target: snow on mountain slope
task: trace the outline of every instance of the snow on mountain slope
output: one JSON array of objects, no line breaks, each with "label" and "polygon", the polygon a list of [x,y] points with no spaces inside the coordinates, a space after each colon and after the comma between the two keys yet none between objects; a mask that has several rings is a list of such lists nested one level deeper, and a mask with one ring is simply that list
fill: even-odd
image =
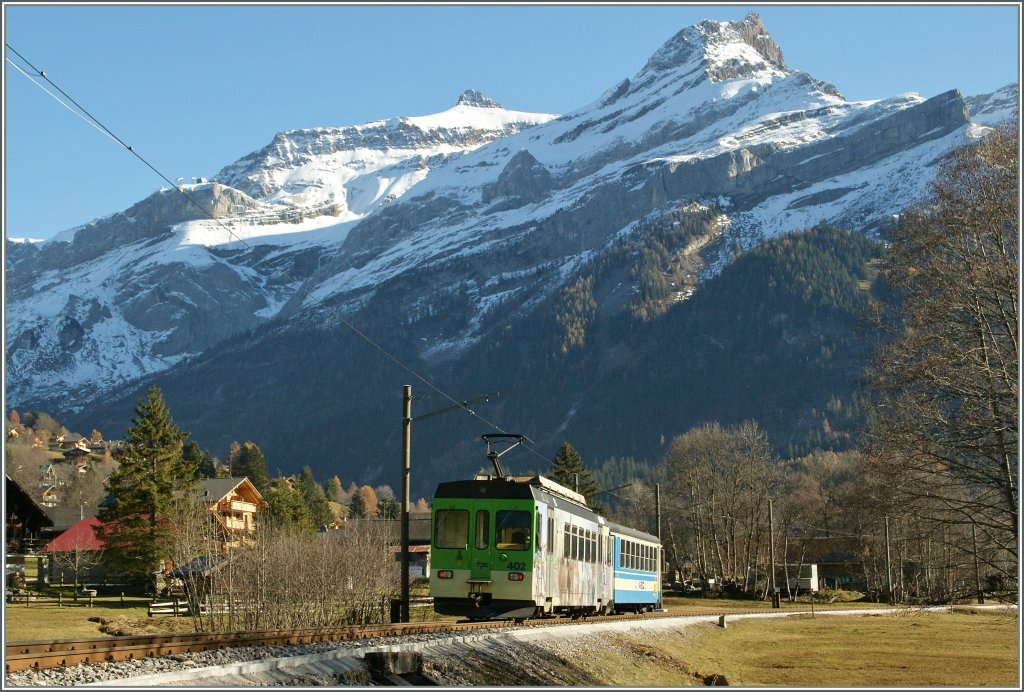
[{"label": "snow on mountain slope", "polygon": [[[576,270],[651,215],[693,201],[715,206],[729,218],[720,244],[750,246],[771,235],[825,221],[870,230],[921,197],[942,153],[980,130],[968,122],[965,102],[955,90],[927,100],[911,93],[877,101],[847,102],[832,85],[789,67],[757,15],[737,22],[705,21],[676,33],[631,79],[622,80],[593,102],[561,117],[506,110],[478,92],[466,91],[453,108],[435,115],[397,118],[348,127],[300,129],[279,133],[268,146],[227,166],[211,181],[182,188],[214,213],[211,220],[173,191],[162,191],[126,210],[67,232],[59,242],[8,244],[7,383],[10,401],[82,400],[179,363],[226,339],[274,320],[285,329],[289,320],[329,323],[372,304],[360,319],[423,325],[421,355],[448,356],[485,335],[489,316],[499,305],[523,315],[570,280]],[[986,122],[1017,97],[1009,92],[972,101]]]},{"label": "snow on mountain slope", "polygon": [[[607,240],[632,221],[672,201],[698,200],[719,202],[732,213],[731,231],[748,245],[773,234],[824,221],[870,225],[919,198],[938,155],[965,134],[967,121],[963,103],[954,92],[927,101],[914,93],[877,101],[846,102],[833,86],[785,67],[781,53],[755,15],[741,22],[703,22],[680,32],[655,54],[639,73],[582,109],[463,155],[458,161],[434,171],[394,207],[353,228],[335,259],[307,283],[305,306],[315,311],[325,304],[360,305],[379,286],[409,271],[448,266],[457,258],[480,257],[532,243],[545,246],[544,253],[526,262],[571,267],[583,253],[598,251]],[[548,239],[555,227],[565,233],[570,215],[581,219],[574,231],[587,237],[558,249]],[[614,189],[615,206],[598,201],[599,192]],[[486,291],[476,297],[481,311],[494,302]],[[493,263],[479,258],[473,269],[494,268]],[[529,271],[510,257],[510,270]],[[551,291],[561,285],[552,274]],[[404,220],[416,216],[415,228]],[[511,290],[504,283],[493,290]]]},{"label": "snow on mountain slope", "polygon": [[299,130],[278,134],[270,146],[225,168],[215,181],[180,186],[181,192],[212,213],[212,219],[176,190],[162,190],[129,209],[66,231],[48,242],[8,245],[6,330],[8,346],[7,387],[13,401],[32,399],[74,399],[115,388],[135,378],[166,369],[231,336],[273,319],[305,278],[362,217],[400,197],[430,173],[430,167],[490,141],[552,119],[551,115],[509,111],[476,91],[466,91],[454,107],[442,113],[335,129]]}]

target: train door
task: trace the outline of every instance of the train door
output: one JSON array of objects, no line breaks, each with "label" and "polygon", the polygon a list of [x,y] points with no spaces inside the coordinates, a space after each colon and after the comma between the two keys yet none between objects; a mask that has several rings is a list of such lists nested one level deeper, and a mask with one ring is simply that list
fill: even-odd
[{"label": "train door", "polygon": [[493,572],[502,572],[501,578],[507,579],[507,572],[528,572],[532,564],[533,540],[533,512],[529,509],[496,509],[491,501],[472,502],[471,512],[470,573],[471,580],[489,580],[495,578]]},{"label": "train door", "polygon": [[469,552],[470,580],[482,582],[491,580],[492,558],[492,540],[491,513],[490,508],[481,502],[473,502],[471,509],[472,520]]}]

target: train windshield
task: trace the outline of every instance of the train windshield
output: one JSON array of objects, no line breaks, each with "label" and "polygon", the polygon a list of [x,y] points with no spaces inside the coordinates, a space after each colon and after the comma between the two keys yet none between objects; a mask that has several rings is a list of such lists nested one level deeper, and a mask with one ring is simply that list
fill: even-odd
[{"label": "train windshield", "polygon": [[505,550],[529,550],[531,529],[531,513],[527,511],[515,510],[502,510],[495,513],[495,539],[497,548]]},{"label": "train windshield", "polygon": [[469,520],[469,511],[453,509],[436,513],[434,545],[439,548],[466,549],[468,542]]}]

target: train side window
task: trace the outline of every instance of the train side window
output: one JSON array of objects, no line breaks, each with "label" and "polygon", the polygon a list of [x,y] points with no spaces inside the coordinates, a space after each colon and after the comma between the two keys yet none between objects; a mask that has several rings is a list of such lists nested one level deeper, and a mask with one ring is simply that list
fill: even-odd
[{"label": "train side window", "polygon": [[[543,524],[542,523],[542,519],[539,508],[535,515],[534,532],[536,549],[540,549],[541,546],[544,539],[542,533]],[[550,533],[546,539],[550,541]]]},{"label": "train side window", "polygon": [[469,511],[452,509],[438,511],[436,515],[434,543],[437,548],[465,549],[468,543],[469,521]]},{"label": "train side window", "polygon": [[548,548],[548,553],[550,554],[554,552],[555,526],[555,521],[553,516],[549,516],[547,524]]},{"label": "train side window", "polygon": [[475,547],[478,549],[486,549],[489,545],[489,514],[487,510],[478,510],[476,514],[475,539]]},{"label": "train side window", "polygon": [[495,548],[509,550],[529,550],[532,517],[530,512],[519,510],[499,510],[495,516]]},{"label": "train side window", "polygon": [[589,563],[593,561],[593,556],[591,538],[591,533],[588,529],[585,533],[585,561]]}]

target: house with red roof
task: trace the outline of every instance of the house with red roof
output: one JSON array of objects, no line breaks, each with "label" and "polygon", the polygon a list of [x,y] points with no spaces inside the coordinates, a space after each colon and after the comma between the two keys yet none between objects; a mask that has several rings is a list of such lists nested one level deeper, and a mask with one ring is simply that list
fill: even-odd
[{"label": "house with red roof", "polygon": [[102,523],[95,517],[84,517],[46,544],[43,550],[50,558],[48,569],[51,583],[64,583],[68,580],[79,583],[98,581],[104,578],[108,572],[101,559],[104,543],[97,535],[96,530]]},{"label": "house with red roof", "polygon": [[48,553],[61,552],[68,552],[76,550],[93,551],[100,551],[104,548],[102,540],[97,537],[94,527],[100,526],[101,522],[95,517],[86,517],[74,524],[47,544],[43,551]]}]

